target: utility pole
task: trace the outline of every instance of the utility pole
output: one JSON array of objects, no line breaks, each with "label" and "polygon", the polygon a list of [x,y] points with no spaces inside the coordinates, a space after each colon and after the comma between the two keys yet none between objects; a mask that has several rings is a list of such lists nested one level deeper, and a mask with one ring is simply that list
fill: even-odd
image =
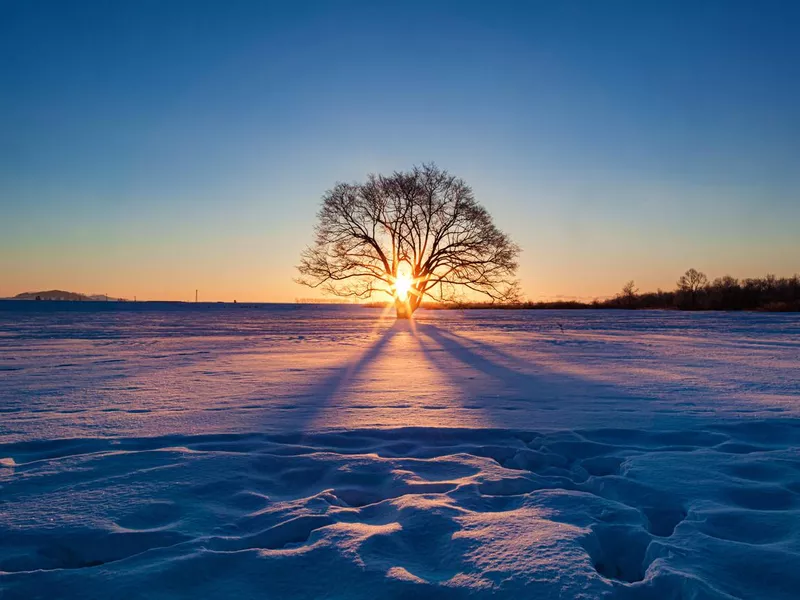
[{"label": "utility pole", "polygon": [[198,291],[196,288],[195,299],[196,304],[198,301]]}]

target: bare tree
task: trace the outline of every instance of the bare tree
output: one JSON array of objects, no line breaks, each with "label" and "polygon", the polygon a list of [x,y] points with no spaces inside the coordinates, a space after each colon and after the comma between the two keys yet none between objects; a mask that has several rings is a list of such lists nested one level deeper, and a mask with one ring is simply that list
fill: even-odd
[{"label": "bare tree", "polygon": [[626,303],[628,307],[633,307],[636,299],[636,294],[640,291],[636,287],[634,281],[630,279],[623,287],[620,296],[625,303]]},{"label": "bare tree", "polygon": [[338,183],[324,195],[315,230],[315,242],[301,254],[298,282],[337,295],[365,299],[382,292],[394,299],[397,316],[407,318],[415,311],[426,296],[438,302],[453,302],[466,290],[481,294],[493,301],[518,300],[519,290],[515,277],[519,247],[495,226],[489,213],[475,200],[472,190],[464,181],[433,165],[429,164],[387,176],[369,175],[365,183]]},{"label": "bare tree", "polygon": [[708,279],[705,274],[694,269],[690,268],[685,274],[680,277],[677,283],[679,290],[690,297],[690,307],[695,309],[696,303],[696,299],[698,292],[706,287],[708,283]]}]

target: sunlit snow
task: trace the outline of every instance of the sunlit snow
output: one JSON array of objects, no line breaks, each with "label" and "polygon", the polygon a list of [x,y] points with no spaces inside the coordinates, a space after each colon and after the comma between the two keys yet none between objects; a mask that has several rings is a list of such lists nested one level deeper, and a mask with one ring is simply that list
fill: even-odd
[{"label": "sunlit snow", "polygon": [[414,322],[379,319],[381,310],[355,307],[7,303],[0,307],[0,598],[60,597],[171,598],[220,597],[317,598],[435,597],[582,598],[795,598],[800,584],[800,321],[794,315],[607,311],[419,311]]}]

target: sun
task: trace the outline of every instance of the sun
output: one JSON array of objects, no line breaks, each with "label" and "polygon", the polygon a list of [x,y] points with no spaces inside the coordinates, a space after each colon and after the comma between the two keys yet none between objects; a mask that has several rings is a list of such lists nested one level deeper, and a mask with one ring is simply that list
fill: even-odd
[{"label": "sun", "polygon": [[413,284],[413,279],[406,273],[398,273],[393,285],[394,289],[394,294],[397,299],[404,301],[408,299],[408,296]]}]

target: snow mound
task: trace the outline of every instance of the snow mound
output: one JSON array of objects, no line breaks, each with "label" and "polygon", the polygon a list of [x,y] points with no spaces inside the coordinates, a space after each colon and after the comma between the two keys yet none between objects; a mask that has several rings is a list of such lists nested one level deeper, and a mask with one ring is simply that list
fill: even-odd
[{"label": "snow mound", "polygon": [[402,598],[406,597],[667,598],[795,598],[800,585],[800,421],[783,419],[751,421],[683,431],[616,429],[538,432],[428,428],[408,428],[276,435],[240,434],[34,441],[0,444],[0,456],[9,457],[0,471],[0,596],[4,598],[61,597],[147,597]]}]

